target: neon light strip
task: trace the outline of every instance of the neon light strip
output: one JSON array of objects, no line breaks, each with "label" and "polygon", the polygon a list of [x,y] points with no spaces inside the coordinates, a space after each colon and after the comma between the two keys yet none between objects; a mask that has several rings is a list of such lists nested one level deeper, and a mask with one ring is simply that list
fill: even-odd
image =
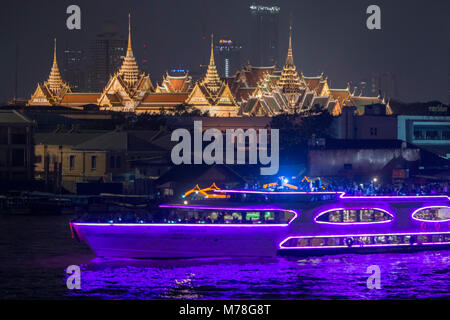
[{"label": "neon light strip", "polygon": [[340,197],[340,198],[355,199],[406,199],[445,199],[450,200],[450,197],[445,195],[433,195],[413,196],[346,196],[344,191]]},{"label": "neon light strip", "polygon": [[[394,215],[387,211],[383,209],[377,208],[334,208],[336,209],[332,209],[321,212],[314,217],[314,222],[320,224],[342,225],[361,225],[385,223],[392,223],[394,220]],[[377,210],[385,213],[391,217],[391,219],[387,220],[380,221],[366,222],[337,222],[321,221],[317,220],[319,217],[329,212],[333,211],[337,211],[340,210]]]},{"label": "neon light strip", "polygon": [[220,190],[216,190],[213,192],[224,193],[233,193],[262,194],[266,195],[273,194],[280,194],[303,195],[340,195],[339,198],[352,199],[370,199],[374,200],[379,199],[432,199],[445,199],[450,200],[450,197],[445,195],[434,195],[412,196],[346,196],[345,192],[341,191],[287,191],[263,191],[245,190],[241,190],[224,189]]},{"label": "neon light strip", "polygon": [[428,207],[423,207],[418,209],[413,212],[411,216],[412,218],[413,219],[417,221],[424,222],[437,223],[450,221],[450,217],[449,219],[437,220],[427,220],[414,217],[414,215],[418,212],[422,210],[428,209],[439,208],[445,208],[450,209],[450,207],[446,206],[426,206]]},{"label": "neon light strip", "polygon": [[284,209],[268,207],[220,207],[204,206],[200,206],[178,205],[161,205],[158,207],[163,208],[170,208],[187,209],[210,210],[226,210],[231,211],[229,210],[244,211],[274,211],[289,212],[294,214],[294,217],[286,224],[280,224],[283,225],[288,225],[297,218],[298,214],[297,211],[293,210]]},{"label": "neon light strip", "polygon": [[165,224],[161,223],[157,223],[153,224],[145,223],[140,224],[138,223],[118,223],[120,224],[114,223],[73,223],[73,225],[78,226],[99,226],[104,227],[108,226],[115,227],[285,227],[290,224],[204,224],[168,223]]},{"label": "neon light strip", "polygon": [[[280,247],[280,250],[288,250],[299,249],[303,250],[310,249],[323,249],[332,248],[330,249],[339,248],[357,248],[378,247],[387,247],[408,246],[413,246],[412,244],[404,243],[400,243],[396,244],[365,244],[361,246],[360,244],[355,244],[351,247],[345,246],[347,245],[337,246],[321,246],[299,247]],[[421,245],[445,245],[450,244],[450,242],[428,242],[424,243],[419,244]],[[418,246],[416,243],[414,246]]]},{"label": "neon light strip", "polygon": [[[422,232],[424,233],[405,233],[383,234],[361,234],[339,235],[333,235],[311,236],[290,236],[285,239],[281,242],[280,241],[279,247],[280,249],[311,248],[316,248],[314,247],[282,247],[284,243],[291,239],[307,239],[336,238],[357,237],[380,236],[397,236],[424,235],[433,235],[450,234],[450,232],[426,232],[428,233]],[[334,246],[329,246],[328,245],[329,248]],[[335,246],[336,247],[342,247],[340,246]]]},{"label": "neon light strip", "polygon": [[219,190],[214,190],[214,192],[221,193],[237,193],[258,194],[295,194],[326,195],[334,195],[345,194],[345,192],[337,191],[319,191],[315,192],[311,191],[267,191],[245,190],[240,190],[223,189]]}]

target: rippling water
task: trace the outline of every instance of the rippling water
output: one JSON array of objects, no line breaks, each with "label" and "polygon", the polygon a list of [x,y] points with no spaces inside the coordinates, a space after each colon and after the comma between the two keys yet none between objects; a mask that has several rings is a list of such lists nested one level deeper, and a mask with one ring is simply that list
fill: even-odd
[{"label": "rippling water", "polygon": [[[106,260],[95,258],[87,246],[71,239],[68,223],[72,217],[22,217],[0,216],[0,299],[401,299],[450,298],[450,251],[435,251],[405,254],[343,255],[311,258],[229,259],[149,260]],[[71,291],[66,288],[66,278],[65,269],[70,265],[81,265],[81,290]],[[369,265],[378,265],[381,270],[381,289],[368,290],[366,282],[368,275],[366,271]]]}]

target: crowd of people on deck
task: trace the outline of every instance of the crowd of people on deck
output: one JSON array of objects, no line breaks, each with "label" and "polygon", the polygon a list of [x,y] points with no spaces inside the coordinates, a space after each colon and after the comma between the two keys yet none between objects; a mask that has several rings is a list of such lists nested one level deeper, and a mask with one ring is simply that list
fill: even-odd
[{"label": "crowd of people on deck", "polygon": [[332,179],[328,178],[324,181],[319,178],[314,178],[310,179],[304,179],[298,182],[294,180],[288,184],[281,181],[275,186],[270,186],[265,188],[259,184],[255,184],[250,186],[246,185],[243,189],[256,190],[281,190],[304,191],[341,191],[349,195],[357,196],[366,195],[372,196],[383,195],[450,195],[450,189],[449,182],[417,183],[410,183],[406,182],[394,184],[392,183],[381,183],[375,178],[369,181],[357,182],[350,179],[336,178]]}]

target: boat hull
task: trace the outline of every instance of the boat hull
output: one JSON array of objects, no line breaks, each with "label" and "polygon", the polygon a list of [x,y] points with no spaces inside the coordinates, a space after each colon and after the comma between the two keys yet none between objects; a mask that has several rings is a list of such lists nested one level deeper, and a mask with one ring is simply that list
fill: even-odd
[{"label": "boat hull", "polygon": [[287,236],[286,227],[280,226],[219,226],[141,225],[94,225],[73,223],[72,227],[80,241],[86,241],[98,257],[137,258],[182,258],[215,257],[239,257],[272,256],[276,255],[280,241]]},{"label": "boat hull", "polygon": [[319,256],[331,255],[354,254],[365,254],[388,253],[410,253],[423,251],[444,250],[450,250],[450,244],[429,244],[425,245],[416,245],[396,246],[374,247],[360,247],[336,248],[313,248],[303,249],[278,250],[278,255],[283,256],[308,257]]}]

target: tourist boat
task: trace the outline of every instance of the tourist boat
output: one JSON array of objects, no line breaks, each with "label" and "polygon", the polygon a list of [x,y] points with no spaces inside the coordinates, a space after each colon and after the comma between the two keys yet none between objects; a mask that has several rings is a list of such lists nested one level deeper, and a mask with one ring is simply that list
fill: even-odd
[{"label": "tourist boat", "polygon": [[342,192],[260,191],[238,190],[213,190],[226,197],[219,199],[209,199],[162,205],[149,212],[147,216],[118,216],[110,215],[78,219],[71,223],[72,232],[80,241],[86,241],[95,253],[101,257],[154,258],[236,257],[287,255],[309,256],[354,253],[399,252],[450,249],[450,200],[448,196],[439,195],[417,196],[348,196]]}]

